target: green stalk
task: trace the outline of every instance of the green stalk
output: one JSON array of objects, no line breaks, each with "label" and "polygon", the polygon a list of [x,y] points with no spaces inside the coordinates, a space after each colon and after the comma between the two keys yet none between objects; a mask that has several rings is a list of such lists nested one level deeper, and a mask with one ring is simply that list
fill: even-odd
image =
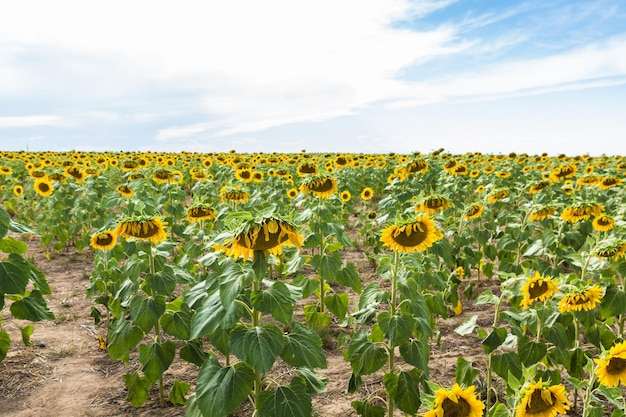
[{"label": "green stalk", "polygon": [[[159,404],[160,408],[164,408],[165,404],[164,381],[163,374],[161,374],[159,378]],[[149,256],[149,264],[150,274],[153,275],[155,274],[155,268],[153,250],[154,249],[152,245],[150,245]],[[160,325],[160,320],[157,320],[154,329],[156,337],[156,343],[161,344],[162,340]]]},{"label": "green stalk", "polygon": [[[260,371],[255,368],[254,371],[255,377],[253,391],[253,396],[254,416],[259,416],[258,400],[260,397],[262,390],[262,376]],[[257,327],[260,325],[261,313],[257,308],[253,306],[251,312],[252,326]],[[260,277],[255,275],[253,282],[253,291],[258,293],[261,289],[261,282],[263,277]],[[256,253],[261,251],[255,251],[255,263],[257,260],[257,256],[264,256],[263,252],[259,253]],[[261,261],[263,262],[266,260],[262,259]]]},{"label": "green stalk", "polygon": [[[391,280],[391,297],[389,305],[389,311],[392,317],[396,315],[397,291],[397,281],[400,259],[399,251],[394,251],[394,265]],[[389,341],[388,349],[389,355],[389,366],[388,371],[390,374],[394,374],[395,368],[395,346],[393,342]],[[388,417],[393,417],[394,415],[395,402],[392,396],[388,395]]]}]

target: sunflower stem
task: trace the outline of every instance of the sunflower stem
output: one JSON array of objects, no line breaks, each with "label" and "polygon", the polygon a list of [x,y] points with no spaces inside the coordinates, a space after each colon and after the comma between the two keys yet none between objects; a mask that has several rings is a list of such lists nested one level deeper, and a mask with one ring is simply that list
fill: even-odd
[{"label": "sunflower stem", "polygon": [[537,325],[536,342],[538,343],[540,342],[541,334],[541,325],[542,327],[541,319],[538,313],[536,311]]},{"label": "sunflower stem", "polygon": [[589,383],[586,389],[585,394],[583,401],[582,417],[589,417],[589,411],[593,389],[595,383],[596,375],[593,371],[593,369],[590,369],[589,374],[590,374]]},{"label": "sunflower stem", "polygon": [[[400,256],[398,251],[394,251],[394,265],[391,278],[391,296],[389,306],[389,310],[391,317],[394,317],[396,313],[397,304],[397,282],[400,260]],[[395,344],[390,340],[388,345],[389,359],[389,366],[388,370],[389,374],[394,374],[395,368]],[[394,398],[390,395],[388,395],[388,416],[393,417],[395,404],[394,403]]]},{"label": "sunflower stem", "polygon": [[[165,404],[164,383],[163,374],[161,374],[159,378],[159,404],[160,408],[164,408]],[[149,256],[149,270],[151,275],[155,275],[154,250],[153,245],[150,245]],[[156,342],[160,345],[162,341],[160,325],[160,321],[157,320],[154,327],[154,330],[156,338]]]}]

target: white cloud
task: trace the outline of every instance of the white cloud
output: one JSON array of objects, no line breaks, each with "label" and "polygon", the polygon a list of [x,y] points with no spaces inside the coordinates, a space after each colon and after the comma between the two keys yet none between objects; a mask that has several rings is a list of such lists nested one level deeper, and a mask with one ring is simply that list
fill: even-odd
[{"label": "white cloud", "polygon": [[63,126],[67,124],[61,117],[53,115],[32,115],[28,116],[18,116],[0,117],[0,128],[20,128],[44,126]]}]

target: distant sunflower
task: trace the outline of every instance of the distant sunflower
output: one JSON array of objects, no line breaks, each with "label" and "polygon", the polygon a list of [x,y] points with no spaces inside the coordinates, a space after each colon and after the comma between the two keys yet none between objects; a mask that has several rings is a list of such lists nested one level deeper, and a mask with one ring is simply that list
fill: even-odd
[{"label": "distant sunflower", "polygon": [[313,176],[305,179],[300,187],[300,191],[304,194],[310,193],[316,197],[321,198],[329,198],[338,191],[337,182],[333,177],[329,176]]},{"label": "distant sunflower", "polygon": [[139,218],[126,218],[119,222],[114,232],[116,235],[121,236],[129,240],[140,240],[149,241],[155,244],[161,243],[167,239],[167,235],[165,231],[165,223],[161,221],[161,217],[155,217],[147,218],[141,217]]},{"label": "distant sunflower", "polygon": [[187,209],[187,220],[191,223],[198,222],[206,220],[215,220],[215,212],[214,208],[208,205],[204,204],[197,204]]},{"label": "distant sunflower", "polygon": [[254,171],[256,172],[253,172],[252,178],[254,182],[259,183],[263,181],[264,177],[264,176],[263,172],[258,171]]},{"label": "distant sunflower", "polygon": [[542,181],[532,185],[530,189],[530,193],[533,195],[538,193],[540,191],[552,185],[552,183],[547,181]]},{"label": "distant sunflower", "polygon": [[318,175],[318,170],[317,166],[311,163],[307,162],[303,162],[302,164],[298,166],[297,171],[296,171],[298,176],[314,175]]},{"label": "distant sunflower", "polygon": [[227,202],[228,201],[239,204],[240,203],[246,203],[249,199],[249,195],[246,191],[242,190],[237,187],[233,186],[223,186],[220,192],[221,201]]},{"label": "distant sunflower", "polygon": [[563,297],[559,303],[559,309],[561,312],[576,311],[582,311],[580,310],[588,311],[593,310],[603,297],[603,292],[602,287],[595,285],[583,290],[568,294]]},{"label": "distant sunflower", "polygon": [[376,211],[371,211],[367,213],[367,216],[368,220],[375,220],[378,216],[378,215]]},{"label": "distant sunflower", "polygon": [[117,188],[117,189],[119,193],[122,197],[129,198],[131,198],[133,195],[133,190],[129,187],[126,185],[122,185]]},{"label": "distant sunflower", "polygon": [[0,166],[0,175],[8,176],[12,174],[13,172],[12,168],[11,168],[7,166]]},{"label": "distant sunflower", "polygon": [[452,205],[449,200],[444,197],[429,197],[424,199],[418,204],[414,207],[415,211],[420,212],[424,212],[432,214],[435,214],[451,207]]},{"label": "distant sunflower", "polygon": [[482,204],[476,203],[468,207],[465,212],[464,217],[467,220],[472,220],[477,218],[481,216],[484,210],[484,206]]},{"label": "distant sunflower", "polygon": [[107,250],[111,249],[115,246],[117,241],[117,237],[113,231],[107,230],[108,231],[96,233],[91,236],[90,243],[91,247],[97,250]]},{"label": "distant sunflower", "polygon": [[561,218],[566,221],[570,223],[575,223],[582,220],[586,220],[593,216],[599,216],[604,209],[604,206],[596,204],[582,203],[570,207],[564,210],[561,214]]},{"label": "distant sunflower", "polygon": [[598,185],[601,189],[605,190],[616,186],[622,183],[622,179],[614,177],[604,177],[599,181]]},{"label": "distant sunflower", "polygon": [[15,185],[13,188],[13,192],[15,196],[20,197],[23,195],[23,190],[24,192],[22,185]]},{"label": "distant sunflower", "polygon": [[341,191],[340,198],[343,203],[345,203],[349,202],[351,198],[351,193],[347,190]]},{"label": "distant sunflower", "polygon": [[529,217],[529,221],[533,222],[534,221],[538,221],[546,219],[551,216],[555,214],[556,210],[556,207],[548,206],[544,206],[536,208],[530,213]]},{"label": "distant sunflower", "polygon": [[480,176],[480,172],[482,172],[478,169],[472,169],[469,174],[470,178],[476,178]]},{"label": "distant sunflower", "polygon": [[502,190],[497,190],[490,193],[487,198],[487,202],[492,203],[494,203],[502,199],[506,198],[509,194],[509,190],[507,189],[500,189]]},{"label": "distant sunflower", "polygon": [[524,309],[526,309],[536,302],[543,302],[552,296],[558,289],[556,280],[548,276],[542,276],[536,271],[535,276],[527,278],[526,282],[520,287],[523,298],[520,304]]},{"label": "distant sunflower", "polygon": [[613,240],[606,243],[596,250],[595,256],[602,258],[613,258],[617,260],[621,257],[623,257],[626,252],[626,241],[622,240]]},{"label": "distant sunflower", "polygon": [[576,165],[572,164],[565,166],[561,166],[550,172],[549,177],[553,182],[558,182],[564,179],[573,177],[576,173],[577,169]]},{"label": "distant sunflower", "polygon": [[412,252],[416,251],[421,252],[432,246],[433,243],[443,238],[443,234],[437,229],[431,218],[427,215],[423,215],[410,222],[391,225],[382,230],[380,241],[392,250],[400,252]]},{"label": "distant sunflower", "polygon": [[559,414],[566,414],[569,409],[569,402],[563,385],[553,385],[545,388],[541,379],[535,384],[530,384],[523,392],[523,398],[520,404],[516,410],[516,417],[553,417]]},{"label": "distant sunflower", "polygon": [[374,195],[374,191],[373,190],[371,187],[365,187],[362,191],[360,195],[360,197],[363,201],[367,201],[372,199]]},{"label": "distant sunflower", "polygon": [[503,179],[508,178],[511,176],[511,172],[507,171],[497,171],[495,175],[499,178]]},{"label": "distant sunflower", "polygon": [[585,177],[578,178],[577,182],[579,189],[583,186],[596,185],[600,182],[602,178],[598,176],[583,176]]},{"label": "distant sunflower", "polygon": [[153,172],[152,179],[156,182],[160,184],[165,183],[172,183],[177,182],[177,180],[175,176],[170,170],[166,169],[158,169]]},{"label": "distant sunflower", "polygon": [[466,175],[470,172],[469,171],[466,165],[462,164],[457,164],[453,169],[452,167],[451,173],[455,175]]},{"label": "distant sunflower", "polygon": [[215,248],[228,256],[236,258],[243,257],[244,261],[254,256],[255,251],[268,252],[275,255],[280,255],[284,246],[291,245],[300,248],[303,244],[303,236],[299,234],[294,226],[290,223],[284,220],[277,218],[271,217],[263,220],[259,223],[245,226],[228,241],[222,245],[216,245]]},{"label": "distant sunflower", "polygon": [[71,177],[75,179],[77,183],[81,183],[85,180],[86,176],[86,173],[81,169],[77,167],[72,166],[68,166],[65,170],[64,173],[68,178]]},{"label": "distant sunflower", "polygon": [[250,183],[253,179],[253,173],[251,169],[247,168],[242,168],[244,169],[239,169],[235,171],[235,177],[239,180],[245,183]]},{"label": "distant sunflower", "polygon": [[426,173],[427,172],[429,168],[428,163],[422,160],[418,160],[410,163],[405,166],[404,171],[408,174]]},{"label": "distant sunflower", "polygon": [[35,180],[34,187],[35,190],[40,196],[45,197],[49,196],[53,193],[54,189],[52,184],[45,178],[44,178],[36,181]]},{"label": "distant sunflower", "polygon": [[474,393],[476,387],[473,385],[463,390],[456,382],[451,389],[438,388],[435,392],[434,408],[424,414],[424,417],[482,417],[485,406],[481,401],[479,401]]},{"label": "distant sunflower", "polygon": [[294,188],[292,188],[287,191],[287,195],[289,199],[293,199],[297,196],[299,192],[298,189]]},{"label": "distant sunflower", "polygon": [[595,230],[602,231],[608,231],[612,229],[615,225],[615,221],[612,217],[604,215],[600,215],[600,216],[595,217],[592,223],[592,225]]},{"label": "distant sunflower", "polygon": [[605,354],[603,358],[595,359],[594,360],[598,366],[595,371],[595,373],[598,377],[598,381],[602,384],[608,387],[616,387],[621,382],[626,384],[626,342],[622,342],[616,344],[610,348],[609,352]]}]

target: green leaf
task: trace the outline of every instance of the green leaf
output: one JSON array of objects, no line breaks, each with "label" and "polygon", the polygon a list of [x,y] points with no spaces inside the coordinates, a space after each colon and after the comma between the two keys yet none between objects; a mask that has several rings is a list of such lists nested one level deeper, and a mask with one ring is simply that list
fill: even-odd
[{"label": "green leaf", "polygon": [[512,352],[508,352],[501,355],[492,355],[492,367],[494,371],[497,374],[505,380],[507,380],[508,374],[510,371],[517,379],[521,379],[522,375],[522,366],[519,358],[517,354]]},{"label": "green leaf", "polygon": [[485,353],[488,354],[492,352],[505,342],[507,336],[507,332],[506,328],[502,327],[495,327],[491,332],[482,342],[482,346]]},{"label": "green leaf", "polygon": [[354,374],[361,376],[373,373],[379,370],[387,362],[387,353],[382,347],[378,347],[372,342],[368,340],[366,331],[364,329],[358,331],[351,339],[347,349],[344,353],[345,359],[350,362],[351,368]]},{"label": "green leaf", "polygon": [[318,312],[315,305],[305,305],[303,309],[304,309],[305,321],[308,326],[313,330],[320,331],[325,328],[329,326],[331,319],[328,315],[322,312]]},{"label": "green leaf", "polygon": [[428,370],[428,364],[430,351],[428,343],[424,340],[420,339],[414,339],[400,345],[400,353],[402,357],[406,362],[415,367],[422,370]]},{"label": "green leaf", "polygon": [[467,361],[462,357],[458,357],[456,363],[456,372],[455,370],[456,381],[459,385],[472,386],[480,373],[480,371],[472,366],[472,362]]},{"label": "green leaf", "polygon": [[251,295],[251,301],[252,305],[262,312],[267,313],[271,313],[273,317],[283,323],[288,324],[290,323],[293,313],[293,303],[290,292],[286,285],[282,282],[274,282],[269,288],[259,291],[253,291]]},{"label": "green leaf", "polygon": [[23,294],[25,291],[29,280],[30,266],[19,254],[11,254],[7,260],[0,262],[0,293],[9,294]]},{"label": "green leaf", "polygon": [[560,349],[566,349],[569,343],[566,330],[562,323],[555,323],[554,325],[545,327],[543,330],[543,334],[546,340],[550,342]]},{"label": "green leaf", "polygon": [[322,341],[320,337],[316,332],[297,322],[291,322],[292,331],[286,335],[284,349],[281,354],[284,361],[290,365],[296,367],[321,368],[326,368],[327,365],[325,352],[322,348]]},{"label": "green leaf", "polygon": [[219,290],[221,302],[225,308],[228,308],[240,294],[243,289],[250,286],[254,279],[254,271],[248,267],[245,267],[244,264],[236,263],[230,263],[219,278]]},{"label": "green leaf", "polygon": [[284,347],[284,340],[282,331],[275,324],[268,324],[264,326],[249,327],[239,324],[231,331],[230,346],[232,351],[239,359],[248,363],[263,374],[268,372],[272,367],[277,357],[282,351]]},{"label": "green leaf", "polygon": [[[618,288],[615,284],[610,284],[606,289],[605,293],[600,306],[601,316],[603,320],[612,317],[617,316],[626,312],[626,293]],[[0,292],[2,292],[1,287],[0,288]]]},{"label": "green leaf", "polygon": [[342,260],[339,252],[334,252],[329,255],[316,255],[311,259],[311,263],[316,272],[329,283],[334,282],[337,271],[341,268],[342,264]]},{"label": "green leaf", "polygon": [[153,343],[152,345],[139,345],[139,361],[142,365],[142,371],[151,383],[156,382],[170,366],[175,356],[176,346],[174,342],[170,340],[161,344],[157,343]]},{"label": "green leaf", "polygon": [[127,395],[126,399],[136,408],[140,407],[148,398],[151,384],[145,376],[140,376],[137,371],[129,374],[124,374],[123,376],[127,390]]},{"label": "green leaf", "polygon": [[26,297],[13,303],[9,309],[15,318],[35,322],[43,320],[54,320],[55,316],[49,309],[39,290],[34,290]]},{"label": "green leaf", "polygon": [[0,362],[1,362],[6,358],[11,342],[11,340],[8,333],[4,330],[0,330]]},{"label": "green leaf", "polygon": [[160,317],[165,311],[165,297],[160,295],[153,298],[145,298],[137,293],[131,300],[130,307],[130,316],[134,323],[146,333],[149,333],[152,328],[156,325]]},{"label": "green leaf", "polygon": [[319,375],[309,368],[299,367],[297,370],[305,380],[307,385],[307,391],[318,394],[326,391],[327,384],[329,379],[320,375]]},{"label": "green leaf", "polygon": [[361,278],[356,270],[355,265],[351,262],[347,262],[346,266],[339,270],[336,274],[335,278],[338,283],[345,286],[349,287],[357,293],[360,294],[362,289],[361,284]]},{"label": "green leaf", "polygon": [[161,318],[160,322],[163,330],[167,333],[175,337],[180,340],[190,340],[191,328],[192,313],[188,305],[183,303],[179,311],[165,313]]},{"label": "green leaf", "polygon": [[302,377],[294,377],[289,386],[280,386],[275,390],[270,391],[266,390],[262,391],[258,399],[259,403],[259,417],[310,417],[312,414],[312,406],[310,396],[306,389],[306,383]]},{"label": "green leaf", "polygon": [[389,300],[389,293],[388,293],[380,288],[380,284],[378,281],[374,281],[367,285],[361,294],[359,300],[359,309],[363,309],[368,308],[373,305],[377,305],[382,302]]},{"label": "green leaf", "polygon": [[543,359],[547,353],[547,347],[544,343],[531,341],[525,344],[520,343],[518,346],[518,351],[520,359],[523,365],[527,367],[533,365]]},{"label": "green leaf", "polygon": [[334,294],[330,296],[326,296],[324,299],[324,304],[330,312],[340,319],[344,318],[348,310],[349,302],[348,295],[345,293],[340,293],[338,294]]},{"label": "green leaf", "polygon": [[24,253],[29,249],[26,243],[22,241],[19,241],[10,236],[0,240],[0,251],[4,252],[8,254],[13,253],[19,254]]},{"label": "green leaf", "polygon": [[157,294],[160,294],[168,296],[172,294],[176,286],[176,278],[170,266],[154,274],[148,274],[144,281],[145,288],[152,291]]},{"label": "green leaf", "polygon": [[474,305],[487,304],[495,304],[499,301],[499,297],[498,297],[494,294],[493,294],[491,290],[486,290],[480,294],[476,299],[474,302]]},{"label": "green leaf", "polygon": [[29,281],[33,283],[34,288],[40,291],[42,295],[47,295],[51,294],[51,290],[46,280],[44,273],[37,269],[34,265],[30,264],[30,268]]},{"label": "green leaf", "polygon": [[222,304],[219,293],[215,292],[204,301],[202,305],[194,315],[191,324],[191,339],[195,339],[201,336],[210,336],[221,327],[226,329],[233,325],[240,319],[242,312],[242,308],[239,304],[233,303],[226,307]]},{"label": "green leaf", "polygon": [[5,209],[0,207],[0,238],[4,237],[8,231],[11,223],[11,218],[10,216]]},{"label": "green leaf", "polygon": [[419,386],[420,380],[417,368],[408,372],[403,371],[398,374],[395,398],[395,403],[398,409],[399,409],[405,413],[412,415],[416,414],[421,404]]},{"label": "green leaf", "polygon": [[455,332],[460,335],[465,336],[472,333],[477,325],[477,320],[478,316],[477,315],[473,315],[465,320],[461,325],[454,329]]},{"label": "green leaf", "polygon": [[30,324],[20,328],[23,344],[26,346],[31,346],[32,344],[30,340],[30,338],[34,331],[34,325]]},{"label": "green leaf", "polygon": [[373,405],[367,400],[365,401],[352,401],[351,405],[355,410],[359,416],[364,417],[385,417],[385,409],[382,407],[377,405]]},{"label": "green leaf", "polygon": [[120,360],[128,364],[129,352],[140,342],[144,335],[143,331],[139,327],[133,326],[132,322],[126,320],[121,316],[118,320],[113,321],[109,335],[109,344],[108,348],[109,356],[114,360]]},{"label": "green leaf", "polygon": [[415,319],[411,316],[407,314],[397,315],[391,316],[390,312],[383,312],[378,315],[377,319],[378,323],[386,338],[392,342],[396,346],[407,342],[412,335],[415,324]]},{"label": "green leaf", "polygon": [[505,405],[499,402],[497,402],[489,409],[488,413],[488,417],[509,417],[509,411]]},{"label": "green leaf", "polygon": [[187,342],[181,349],[179,353],[180,357],[188,362],[192,363],[200,367],[201,367],[209,356],[204,350],[201,342],[196,340],[192,340]]},{"label": "green leaf", "polygon": [[184,405],[187,401],[185,397],[190,388],[190,384],[182,381],[175,380],[173,385],[169,393],[168,398],[169,402],[173,404]]},{"label": "green leaf", "polygon": [[243,402],[251,392],[254,384],[255,376],[254,370],[246,363],[240,362],[233,366],[226,367],[222,367],[215,356],[211,356],[204,364],[199,371],[198,376],[195,396],[197,405],[204,417],[225,417]]}]

